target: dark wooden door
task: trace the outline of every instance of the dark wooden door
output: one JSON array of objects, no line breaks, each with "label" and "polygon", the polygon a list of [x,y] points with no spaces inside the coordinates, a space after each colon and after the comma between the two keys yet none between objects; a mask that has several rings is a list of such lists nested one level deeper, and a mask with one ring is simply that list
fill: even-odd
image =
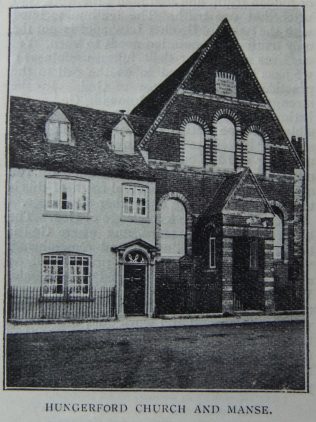
[{"label": "dark wooden door", "polygon": [[234,306],[234,310],[261,310],[263,306],[263,288],[262,277],[258,277],[263,271],[262,248],[262,242],[257,239],[252,239],[244,237],[239,237],[234,239],[233,246],[233,284]]},{"label": "dark wooden door", "polygon": [[124,311],[125,315],[145,315],[145,289],[146,265],[130,265],[126,264],[124,267]]}]

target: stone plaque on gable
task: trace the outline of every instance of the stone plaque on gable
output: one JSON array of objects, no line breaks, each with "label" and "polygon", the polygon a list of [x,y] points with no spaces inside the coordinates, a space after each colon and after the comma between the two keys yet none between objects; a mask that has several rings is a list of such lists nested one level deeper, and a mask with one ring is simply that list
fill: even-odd
[{"label": "stone plaque on gable", "polygon": [[235,75],[229,73],[223,72],[216,72],[215,87],[216,85],[216,94],[218,95],[222,95],[232,97],[236,97],[236,80]]}]

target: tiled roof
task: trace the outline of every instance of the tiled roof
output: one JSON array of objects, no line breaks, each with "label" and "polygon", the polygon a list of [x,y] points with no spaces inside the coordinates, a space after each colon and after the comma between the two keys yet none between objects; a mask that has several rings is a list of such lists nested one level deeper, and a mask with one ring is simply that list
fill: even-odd
[{"label": "tiled roof", "polygon": [[[114,153],[109,147],[112,129],[119,121],[123,115],[116,113],[112,113],[78,106],[17,97],[11,97],[10,104],[10,166],[35,169],[42,169],[55,171],[114,176],[126,178],[145,179],[152,179],[153,175],[140,153],[136,150],[135,155],[124,155]],[[45,124],[47,119],[57,106],[64,113],[71,123],[72,136],[75,140],[75,146],[50,143],[45,139]],[[151,121],[142,117],[126,115],[134,130],[136,143],[140,140],[150,125]]]}]

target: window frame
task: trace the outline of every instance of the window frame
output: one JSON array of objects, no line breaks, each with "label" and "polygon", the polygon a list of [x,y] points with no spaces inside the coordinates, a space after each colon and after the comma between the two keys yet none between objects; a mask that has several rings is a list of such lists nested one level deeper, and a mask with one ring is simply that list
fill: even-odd
[{"label": "window frame", "polygon": [[[48,127],[45,128],[45,135],[48,142],[51,143],[59,144],[64,145],[72,145],[72,141],[71,126],[70,122],[53,119],[49,118],[46,123],[46,125],[57,125],[58,129],[58,136],[54,139],[50,138],[48,135]],[[67,133],[67,137],[66,141],[63,141],[61,135],[61,126],[65,124]]]},{"label": "window frame", "polygon": [[[182,201],[175,198],[167,198],[162,205],[161,210],[161,216],[160,235],[161,257],[161,258],[166,259],[179,259],[187,254],[187,210],[185,206]],[[183,233],[164,232],[162,229],[164,225],[163,220],[163,204],[169,201],[174,201],[180,203],[183,208],[184,212],[184,229]],[[177,238],[182,240],[183,242],[183,253],[179,254],[165,254],[163,251],[163,240],[164,236],[166,238],[177,237]]]},{"label": "window frame", "polygon": [[[216,163],[216,170],[221,170],[219,171],[228,172],[226,171],[232,172],[236,170],[236,158],[237,146],[237,142],[236,123],[229,118],[225,115],[221,115],[217,120],[216,125],[216,158],[217,156]],[[220,120],[225,120],[229,121],[232,125],[234,129],[234,145],[233,150],[230,150],[226,148],[228,147],[222,148],[220,146],[218,128],[218,123],[219,125]],[[233,166],[231,167],[224,167],[219,164],[219,156],[221,153],[226,155],[227,156],[229,154],[233,156]]]},{"label": "window frame", "polygon": [[208,255],[209,261],[209,268],[211,269],[215,269],[217,268],[216,261],[216,237],[212,236],[210,236],[209,239],[209,257]]},{"label": "window frame", "polygon": [[[196,168],[204,168],[205,166],[205,131],[203,127],[198,123],[194,121],[189,121],[185,126],[183,130],[184,146],[184,162],[186,166]],[[201,129],[201,133],[203,133],[203,143],[201,144],[189,142],[187,142],[186,134],[186,130],[188,126],[189,125],[194,125],[200,128]],[[194,165],[190,163],[188,163],[187,156],[188,158],[187,149],[187,145],[189,148],[194,148],[195,151],[199,151],[199,154],[201,154],[202,160],[201,159],[202,163],[201,165]]]},{"label": "window frame", "polygon": [[[265,173],[265,161],[266,149],[264,136],[260,133],[255,131],[250,131],[247,136],[247,165],[255,175],[264,175]],[[249,148],[251,142],[249,141],[249,137],[252,133],[260,137],[262,142],[262,152],[252,151]],[[262,172],[258,173],[253,170],[249,165],[249,157],[251,157],[252,156],[259,157],[260,155],[262,162],[261,161],[262,167]]]},{"label": "window frame", "polygon": [[[55,252],[41,253],[41,299],[47,301],[89,301],[93,299],[92,270],[92,256],[88,254],[76,252],[64,251],[59,251]],[[89,292],[80,294],[72,294],[70,291],[71,283],[70,279],[71,275],[71,259],[82,259],[82,270],[80,274],[76,271],[75,277],[82,277],[82,283],[74,283],[75,287],[79,285],[83,287],[87,284]],[[45,276],[50,277],[52,276],[63,277],[62,288],[62,293],[44,293],[47,284],[44,280]],[[51,263],[45,264],[45,258],[48,258],[50,262],[53,257],[56,257],[58,261],[61,257],[63,260],[63,267],[62,276],[59,272],[57,267],[57,273],[55,274],[47,273],[44,271],[45,265],[51,267]],[[84,283],[83,278],[88,277],[88,283]],[[84,268],[88,268],[88,274],[84,274]],[[88,265],[83,264],[84,260],[88,260]],[[58,279],[56,285],[58,287]]]},{"label": "window frame", "polygon": [[[68,217],[77,218],[90,218],[90,180],[88,179],[71,176],[57,175],[45,175],[44,202],[44,216]],[[57,190],[56,197],[58,197],[58,208],[48,207],[48,201],[49,203],[48,195],[49,193],[48,184],[51,180],[55,181],[58,180],[59,182]],[[66,181],[67,183],[71,182],[73,184],[72,191],[72,208],[63,208],[63,202],[65,202],[62,196],[62,183]],[[81,203],[80,196],[81,189],[76,188],[77,183],[79,187],[79,184],[85,185],[86,197],[84,202],[86,209],[82,210],[76,208],[77,203]],[[51,200],[54,201],[54,198]]]},{"label": "window frame", "polygon": [[[273,257],[274,261],[284,261],[284,224],[284,218],[283,214],[279,209],[275,208],[273,210],[275,215],[273,219],[273,242],[276,242],[275,241],[275,236],[274,238],[275,232],[275,226],[274,221],[276,216],[277,217],[279,218],[281,222],[282,236],[282,244],[280,245],[276,245],[273,243]],[[276,250],[280,251],[280,254],[276,254]]]},{"label": "window frame", "polygon": [[[140,184],[127,183],[123,183],[121,191],[121,221],[150,222],[150,211],[149,207],[150,203],[149,198],[150,200],[150,191],[149,186]],[[141,195],[136,194],[138,190],[145,192],[145,210],[145,214],[137,213],[138,208],[142,209],[144,206],[141,204],[137,204],[137,199],[144,199]],[[132,204],[132,212],[125,212],[125,198],[133,198]],[[125,196],[125,190],[130,188],[133,192],[132,196]]]}]

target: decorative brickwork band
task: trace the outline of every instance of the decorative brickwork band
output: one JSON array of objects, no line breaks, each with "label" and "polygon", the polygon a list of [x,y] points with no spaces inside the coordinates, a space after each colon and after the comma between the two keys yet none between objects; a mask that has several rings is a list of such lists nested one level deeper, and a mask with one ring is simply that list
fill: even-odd
[{"label": "decorative brickwork band", "polygon": [[275,310],[274,289],[273,263],[273,240],[268,239],[264,241],[264,296],[265,312],[272,312]]},{"label": "decorative brickwork band", "polygon": [[[270,148],[271,146],[269,137],[259,126],[255,125],[252,125],[246,129],[242,138],[242,143],[247,146],[248,135],[253,132],[256,133],[262,137],[264,141],[264,171],[265,173],[270,171]],[[247,154],[244,154],[244,159],[243,166],[247,166]]]},{"label": "decorative brickwork band", "polygon": [[224,237],[222,243],[222,312],[233,313],[233,238]]},{"label": "decorative brickwork band", "polygon": [[204,164],[209,164],[210,162],[210,130],[206,122],[196,115],[191,115],[183,120],[180,127],[180,160],[181,162],[185,162],[185,128],[188,123],[195,123],[201,126],[204,132]]},{"label": "decorative brickwork band", "polygon": [[185,197],[185,196],[180,193],[176,192],[169,192],[161,197],[158,203],[156,213],[156,245],[159,250],[161,250],[161,213],[163,202],[169,199],[173,199],[177,200],[182,203],[185,208],[186,212],[186,255],[192,255],[192,213],[191,208],[189,202]]},{"label": "decorative brickwork band", "polygon": [[241,129],[240,122],[239,118],[236,113],[228,108],[223,109],[219,109],[214,115],[212,121],[212,134],[215,140],[212,146],[212,154],[213,159],[212,164],[217,164],[217,156],[216,152],[218,147],[217,142],[217,122],[222,118],[226,118],[232,121],[235,127],[235,140],[236,144],[235,167],[237,168],[242,166],[241,161],[241,148],[240,146],[242,141],[241,138]]}]

